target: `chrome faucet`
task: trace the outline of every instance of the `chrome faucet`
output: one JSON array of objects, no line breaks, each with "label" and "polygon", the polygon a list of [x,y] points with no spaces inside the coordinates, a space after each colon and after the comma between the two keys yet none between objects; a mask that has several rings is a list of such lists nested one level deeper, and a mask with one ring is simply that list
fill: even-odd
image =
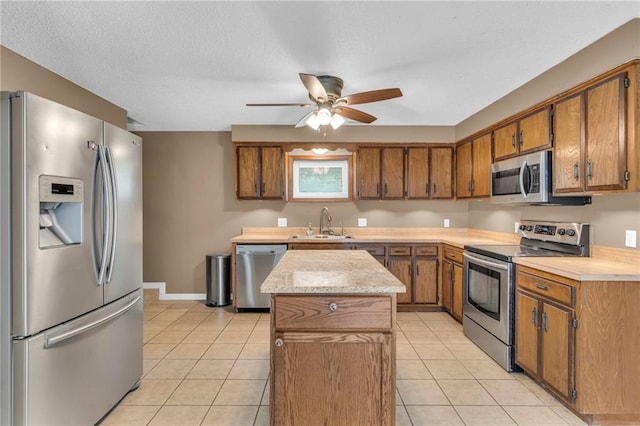
[{"label": "chrome faucet", "polygon": [[327,207],[323,207],[321,211],[320,220],[320,224],[319,229],[320,235],[329,234],[330,236],[333,232],[331,229],[331,224],[332,218]]}]

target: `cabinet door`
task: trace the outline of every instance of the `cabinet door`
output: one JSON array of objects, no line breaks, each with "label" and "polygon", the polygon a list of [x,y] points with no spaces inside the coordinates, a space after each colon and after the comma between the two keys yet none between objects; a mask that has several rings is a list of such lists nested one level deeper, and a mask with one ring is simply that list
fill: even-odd
[{"label": "cabinet door", "polygon": [[583,190],[582,184],[584,180],[584,169],[581,160],[581,152],[584,141],[583,123],[584,119],[583,98],[582,93],[555,103],[554,129],[553,178],[553,193],[579,192]]},{"label": "cabinet door", "polygon": [[538,374],[538,340],[539,306],[538,299],[529,296],[517,290],[516,295],[516,327],[515,334],[516,338],[515,342],[516,350],[516,363],[520,366],[534,374]]},{"label": "cabinet door", "polygon": [[518,141],[520,154],[534,151],[551,146],[550,106],[521,119],[519,123]]},{"label": "cabinet door", "polygon": [[278,397],[272,398],[271,424],[282,425],[393,425],[395,420],[395,406],[387,402],[394,400],[395,385],[382,378],[393,377],[391,369],[395,368],[391,347],[393,343],[391,335],[386,333],[285,333],[276,332],[274,337],[279,343],[272,342],[272,392]]},{"label": "cabinet door", "polygon": [[382,181],[383,185],[382,194],[382,198],[387,199],[403,199],[405,194],[404,184],[405,180],[404,169],[404,148],[383,148],[382,153]]},{"label": "cabinet door", "polygon": [[491,134],[488,134],[473,141],[473,151],[472,156],[473,162],[472,171],[473,175],[472,184],[472,193],[473,197],[482,197],[490,195],[490,182],[491,152]]},{"label": "cabinet door", "polygon": [[381,152],[380,148],[368,148],[359,148],[357,152],[358,164],[357,172],[358,190],[358,195],[359,199],[379,199],[381,196],[381,186],[380,182],[381,176]]},{"label": "cabinet door", "polygon": [[238,199],[249,198],[254,199],[259,197],[258,187],[259,183],[259,147],[237,147],[236,154],[236,169],[237,183],[236,187]]},{"label": "cabinet door", "polygon": [[542,380],[554,388],[566,398],[569,399],[572,386],[572,368],[571,357],[573,354],[573,335],[572,320],[573,316],[570,310],[560,308],[543,302],[542,305],[541,324],[542,330],[542,369],[541,376]]},{"label": "cabinet door", "polygon": [[626,137],[625,118],[626,90],[624,86],[625,74],[615,77],[586,91],[586,144],[587,148],[586,165],[586,180],[587,190],[618,189],[626,189],[624,174],[626,167]]},{"label": "cabinet door", "polygon": [[452,312],[454,316],[460,321],[462,320],[463,310],[463,269],[462,265],[457,264],[453,263],[452,298]]},{"label": "cabinet door", "polygon": [[412,303],[412,263],[411,259],[393,257],[389,257],[388,264],[388,270],[399,280],[406,286],[406,293],[397,293],[397,303]]},{"label": "cabinet door", "polygon": [[494,131],[494,154],[495,160],[498,160],[516,155],[518,147],[517,136],[517,122],[513,122]]},{"label": "cabinet door", "polygon": [[449,261],[443,261],[442,284],[441,300],[442,306],[447,312],[452,313],[452,286],[453,268],[453,264]]},{"label": "cabinet door", "polygon": [[456,198],[467,198],[471,197],[472,164],[472,142],[468,142],[461,145],[457,146],[456,151]]},{"label": "cabinet door", "polygon": [[446,148],[431,148],[431,166],[430,171],[431,191],[431,198],[438,199],[448,199],[453,197],[452,182],[453,149],[444,147]]},{"label": "cabinet door", "polygon": [[261,179],[262,183],[261,190],[261,197],[265,199],[281,199],[284,197],[283,184],[283,169],[282,165],[283,157],[283,151],[281,147],[261,147]]},{"label": "cabinet door", "polygon": [[408,148],[407,163],[407,193],[409,199],[422,199],[429,198],[429,176],[430,172],[429,161],[429,148]]},{"label": "cabinet door", "polygon": [[437,304],[437,283],[438,285],[437,274],[438,270],[437,265],[437,259],[415,259],[415,279],[414,283],[415,291],[415,303],[420,303]]}]

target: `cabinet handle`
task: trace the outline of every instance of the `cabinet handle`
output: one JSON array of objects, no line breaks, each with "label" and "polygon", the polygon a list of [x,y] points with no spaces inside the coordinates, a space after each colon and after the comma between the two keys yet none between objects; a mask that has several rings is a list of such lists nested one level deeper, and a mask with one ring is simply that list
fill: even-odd
[{"label": "cabinet handle", "polygon": [[468,184],[468,191],[471,192],[471,181],[469,181]]},{"label": "cabinet handle", "polygon": [[387,184],[385,181],[384,188],[384,194],[386,195],[388,191],[387,188]]},{"label": "cabinet handle", "polygon": [[515,148],[515,136],[516,138],[515,134],[512,134],[512,147]]},{"label": "cabinet handle", "polygon": [[257,196],[258,192],[258,189],[257,184],[254,184],[254,192]]},{"label": "cabinet handle", "polygon": [[282,347],[284,343],[282,338],[277,338],[274,343],[276,347]]},{"label": "cabinet handle", "polygon": [[579,163],[577,162],[575,162],[573,168],[573,176],[576,181],[580,180],[579,179]]},{"label": "cabinet handle", "polygon": [[262,183],[262,192],[264,195],[266,188],[266,183]]},{"label": "cabinet handle", "polygon": [[537,327],[537,307],[534,306],[531,312],[531,321],[533,325]]},{"label": "cabinet handle", "polygon": [[380,184],[378,184],[380,183],[376,184],[376,194],[379,195],[380,195]]},{"label": "cabinet handle", "polygon": [[475,182],[473,179],[471,182],[471,191],[473,192],[475,188]]},{"label": "cabinet handle", "polygon": [[329,310],[332,312],[336,311],[338,309],[338,305],[335,303],[330,303],[329,306]]},{"label": "cabinet handle", "polygon": [[519,145],[522,146],[523,144],[523,133],[522,129],[519,133]]},{"label": "cabinet handle", "polygon": [[549,287],[538,283],[534,283],[535,287],[539,289],[544,291],[548,291],[549,289]]},{"label": "cabinet handle", "polygon": [[455,280],[455,269],[451,269],[450,273],[451,283],[452,283],[452,285]]},{"label": "cabinet handle", "polygon": [[434,182],[433,187],[433,193],[435,196],[436,192],[436,185]]},{"label": "cabinet handle", "polygon": [[425,184],[425,193],[428,194],[429,192],[429,184],[427,184],[429,183]]},{"label": "cabinet handle", "polygon": [[416,275],[419,275],[419,265],[416,265]]},{"label": "cabinet handle", "polygon": [[542,328],[544,332],[547,332],[547,316],[546,312],[543,312],[542,315]]},{"label": "cabinet handle", "polygon": [[590,160],[587,162],[586,173],[587,178],[591,178],[592,176],[592,163]]}]

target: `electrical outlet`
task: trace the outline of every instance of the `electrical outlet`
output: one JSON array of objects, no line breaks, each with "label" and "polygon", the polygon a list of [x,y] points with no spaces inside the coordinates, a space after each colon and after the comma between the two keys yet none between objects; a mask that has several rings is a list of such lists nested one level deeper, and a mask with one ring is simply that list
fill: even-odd
[{"label": "electrical outlet", "polygon": [[449,228],[450,226],[450,220],[448,219],[444,219],[444,226],[445,228]]},{"label": "electrical outlet", "polygon": [[514,230],[515,233],[518,233],[519,229],[519,224],[520,226],[519,222],[516,221],[515,223]]},{"label": "electrical outlet", "polygon": [[637,235],[635,230],[626,230],[625,233],[625,245],[626,247],[635,248],[637,247],[637,242],[636,244],[637,239]]},{"label": "electrical outlet", "polygon": [[358,218],[358,227],[366,227],[367,225],[367,219],[365,218]]},{"label": "electrical outlet", "polygon": [[287,218],[278,218],[277,221],[277,226],[280,227],[287,227]]}]

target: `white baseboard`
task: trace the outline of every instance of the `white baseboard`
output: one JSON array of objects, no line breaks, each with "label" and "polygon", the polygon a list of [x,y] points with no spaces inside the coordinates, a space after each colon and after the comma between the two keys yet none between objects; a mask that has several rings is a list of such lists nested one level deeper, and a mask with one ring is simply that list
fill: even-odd
[{"label": "white baseboard", "polygon": [[166,282],[143,282],[143,289],[155,289],[159,290],[159,300],[206,300],[206,293],[166,293]]}]

